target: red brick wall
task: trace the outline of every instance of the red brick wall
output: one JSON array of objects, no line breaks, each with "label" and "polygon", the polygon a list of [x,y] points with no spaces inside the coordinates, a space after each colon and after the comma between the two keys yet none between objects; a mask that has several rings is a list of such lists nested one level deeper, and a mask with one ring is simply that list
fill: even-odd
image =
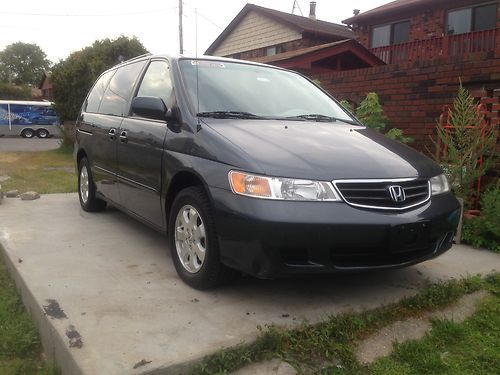
[{"label": "red brick wall", "polygon": [[[478,1],[456,0],[445,6],[435,7],[430,6],[425,9],[407,14],[401,13],[395,16],[383,17],[372,20],[354,29],[356,35],[356,39],[366,48],[370,48],[371,29],[375,25],[390,23],[402,20],[410,19],[410,42],[443,36],[445,32],[445,27],[447,10],[480,3],[488,3],[488,1]],[[497,21],[497,27],[500,27],[500,5],[497,9],[498,14]]]},{"label": "red brick wall", "polygon": [[395,65],[388,65],[370,68],[321,74],[312,77],[320,80],[322,86],[338,99],[346,99],[356,104],[360,102],[368,92],[377,92],[385,112],[389,119],[391,127],[397,127],[403,129],[407,135],[412,136],[415,140],[412,146],[421,151],[433,150],[432,142],[429,137],[435,135],[435,125],[445,104],[451,105],[458,90],[459,80],[461,79],[465,87],[478,96],[493,96],[493,90],[500,88],[500,55],[481,60],[456,62],[451,59],[445,59]]}]

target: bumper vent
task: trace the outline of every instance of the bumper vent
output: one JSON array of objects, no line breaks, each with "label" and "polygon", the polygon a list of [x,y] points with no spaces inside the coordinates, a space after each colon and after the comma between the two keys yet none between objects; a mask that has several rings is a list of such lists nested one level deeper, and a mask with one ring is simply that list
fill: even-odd
[{"label": "bumper vent", "polygon": [[344,180],[332,181],[344,200],[349,204],[357,207],[387,210],[402,210],[417,206],[426,202],[430,199],[430,184],[429,180],[421,179],[396,179],[392,180]]}]

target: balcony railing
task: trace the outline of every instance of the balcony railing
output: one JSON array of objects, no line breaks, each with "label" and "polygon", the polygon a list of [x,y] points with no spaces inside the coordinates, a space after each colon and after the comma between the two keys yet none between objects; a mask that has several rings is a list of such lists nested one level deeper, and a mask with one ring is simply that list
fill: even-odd
[{"label": "balcony railing", "polygon": [[428,60],[440,57],[461,57],[465,59],[472,55],[479,55],[488,52],[495,51],[496,45],[496,38],[499,38],[499,28],[456,35],[452,35],[424,40],[373,48],[371,52],[388,64],[392,64],[422,60]]}]

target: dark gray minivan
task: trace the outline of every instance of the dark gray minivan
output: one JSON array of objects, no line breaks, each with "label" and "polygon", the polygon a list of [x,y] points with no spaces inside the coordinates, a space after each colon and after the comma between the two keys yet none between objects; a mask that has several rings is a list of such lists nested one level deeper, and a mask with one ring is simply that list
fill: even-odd
[{"label": "dark gray minivan", "polygon": [[78,169],[79,197],[82,208],[87,211],[100,211],[109,203],[167,235],[176,271],[187,284],[200,289],[212,287],[232,278],[238,271],[264,278],[294,274],[343,272],[408,266],[440,255],[451,247],[459,216],[459,206],[440,167],[422,154],[365,127],[326,92],[300,74],[275,67],[238,60],[205,57],[195,58],[145,55],[125,62],[102,73],[88,94],[78,118],[75,153]]}]

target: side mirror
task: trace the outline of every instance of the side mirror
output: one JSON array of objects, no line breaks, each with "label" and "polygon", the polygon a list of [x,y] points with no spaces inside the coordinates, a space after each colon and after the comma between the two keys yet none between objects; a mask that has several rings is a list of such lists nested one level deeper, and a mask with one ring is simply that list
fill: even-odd
[{"label": "side mirror", "polygon": [[144,97],[135,97],[132,101],[131,108],[132,112],[142,117],[159,120],[167,120],[167,108],[165,104],[161,98],[155,97],[146,96]]}]

